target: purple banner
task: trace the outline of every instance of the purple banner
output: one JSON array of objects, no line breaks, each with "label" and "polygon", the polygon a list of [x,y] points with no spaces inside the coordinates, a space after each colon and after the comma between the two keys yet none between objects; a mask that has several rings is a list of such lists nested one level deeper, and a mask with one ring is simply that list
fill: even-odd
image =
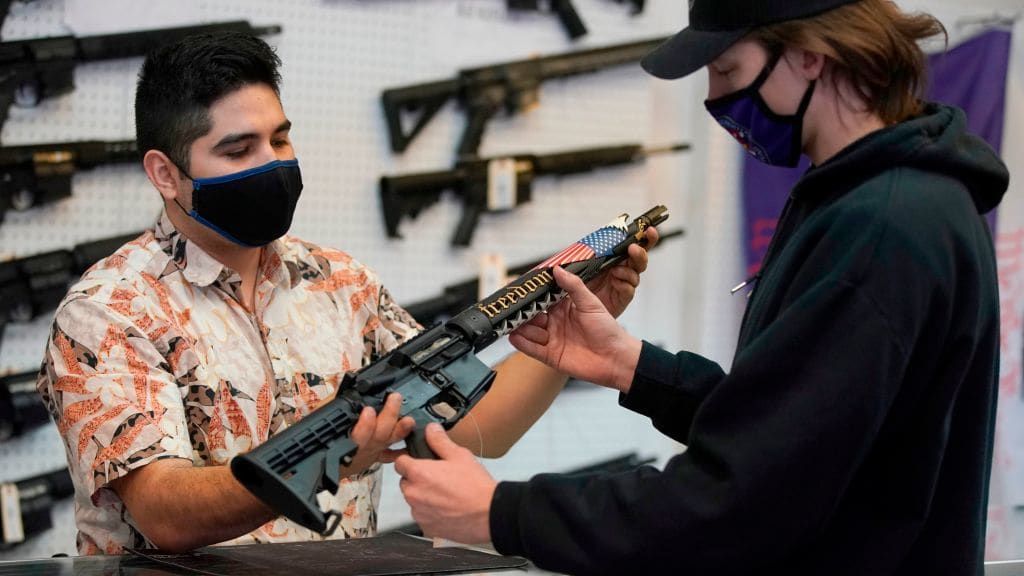
[{"label": "purple banner", "polygon": [[[969,131],[983,138],[998,152],[1001,147],[1004,126],[1006,83],[1012,35],[1009,30],[991,30],[962,43],[951,50],[929,57],[931,83],[927,95],[928,99],[956,106],[966,111]],[[798,168],[790,169],[770,167],[748,156],[744,159],[743,176],[743,192],[745,216],[744,241],[748,276],[754,275],[760,267],[781,211],[789,192],[810,164],[805,156]],[[988,217],[994,227],[995,210]]]}]

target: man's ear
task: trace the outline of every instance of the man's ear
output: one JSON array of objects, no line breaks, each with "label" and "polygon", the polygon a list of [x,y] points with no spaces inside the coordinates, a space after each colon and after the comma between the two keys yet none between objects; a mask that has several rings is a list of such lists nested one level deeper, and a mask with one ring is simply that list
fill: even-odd
[{"label": "man's ear", "polygon": [[149,150],[143,156],[143,166],[148,177],[151,182],[165,200],[170,201],[177,199],[180,193],[180,180],[182,175],[181,171],[167,155],[157,150]]}]

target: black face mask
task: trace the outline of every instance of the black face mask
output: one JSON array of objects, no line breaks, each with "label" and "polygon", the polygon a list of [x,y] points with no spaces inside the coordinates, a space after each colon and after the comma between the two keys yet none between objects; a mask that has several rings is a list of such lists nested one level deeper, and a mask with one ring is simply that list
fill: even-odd
[{"label": "black face mask", "polygon": [[261,247],[283,236],[290,227],[295,208],[302,189],[301,175],[297,159],[282,161],[276,160],[264,165],[228,175],[210,178],[189,178],[193,180],[192,210],[185,212],[192,218],[232,242],[245,247]]}]

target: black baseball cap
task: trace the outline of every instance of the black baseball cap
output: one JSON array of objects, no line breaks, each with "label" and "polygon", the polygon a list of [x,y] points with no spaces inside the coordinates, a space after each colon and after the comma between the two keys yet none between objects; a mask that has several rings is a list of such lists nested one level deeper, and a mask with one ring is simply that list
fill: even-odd
[{"label": "black baseball cap", "polygon": [[761,26],[797,19],[810,17],[859,0],[690,0],[689,17],[689,26],[666,41],[646,56],[641,63],[644,69],[654,76],[665,79],[677,79],[688,75],[707,65],[750,31]]}]

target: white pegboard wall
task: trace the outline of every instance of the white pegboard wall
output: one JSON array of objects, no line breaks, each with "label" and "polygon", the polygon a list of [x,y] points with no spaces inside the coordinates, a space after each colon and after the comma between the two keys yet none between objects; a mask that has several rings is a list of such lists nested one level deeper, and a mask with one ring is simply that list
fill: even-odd
[{"label": "white pegboard wall", "polygon": [[[548,255],[624,211],[636,214],[659,202],[669,205],[673,215],[668,227],[691,227],[684,208],[692,162],[687,154],[654,158],[643,164],[603,170],[587,175],[537,180],[532,202],[508,214],[482,216],[472,247],[458,251],[448,244],[461,210],[450,196],[401,225],[405,240],[386,239],[377,191],[379,175],[450,168],[466,116],[453,102],[444,107],[403,155],[391,154],[379,98],[382,89],[453,77],[460,68],[662,36],[675,32],[685,20],[685,2],[651,0],[643,16],[630,17],[625,7],[609,0],[575,0],[591,31],[580,43],[569,42],[555,16],[535,14],[506,19],[502,0],[152,0],[144,4],[127,0],[38,0],[15,4],[2,30],[4,40],[74,33],[85,35],[242,19],[257,25],[282,24],[284,33],[267,38],[283,59],[282,99],[306,183],[291,232],[312,241],[344,249],[377,270],[400,303],[438,295],[444,286],[476,275],[478,258],[486,251],[499,251],[511,265]],[[481,153],[546,152],[632,142],[658,145],[690,139],[685,129],[697,100],[688,103],[689,82],[669,83],[650,79],[635,65],[543,84],[540,107],[527,114],[492,120],[482,143]],[[678,449],[640,418],[617,407],[614,394],[599,390],[573,390],[560,397],[553,408],[504,459],[486,463],[498,478],[522,479],[539,472],[564,470],[632,450],[664,459]],[[108,166],[76,175],[73,198],[24,213],[10,212],[0,227],[0,255],[25,256],[151,226],[161,206],[156,193],[137,166]],[[83,64],[75,68],[75,91],[31,109],[14,109],[0,134],[3,144],[133,137],[133,88],[141,59]],[[683,246],[689,237],[658,249],[635,304],[622,319],[635,332],[672,349],[679,345]],[[64,450],[52,427],[0,447],[0,480],[16,479],[64,465]],[[52,318],[44,317],[31,323],[8,326],[0,353],[0,372],[32,369],[38,365]],[[75,552],[70,503],[57,507],[57,528],[27,544],[0,555],[0,560]],[[383,528],[408,521],[408,511],[389,472],[380,517]]]}]

